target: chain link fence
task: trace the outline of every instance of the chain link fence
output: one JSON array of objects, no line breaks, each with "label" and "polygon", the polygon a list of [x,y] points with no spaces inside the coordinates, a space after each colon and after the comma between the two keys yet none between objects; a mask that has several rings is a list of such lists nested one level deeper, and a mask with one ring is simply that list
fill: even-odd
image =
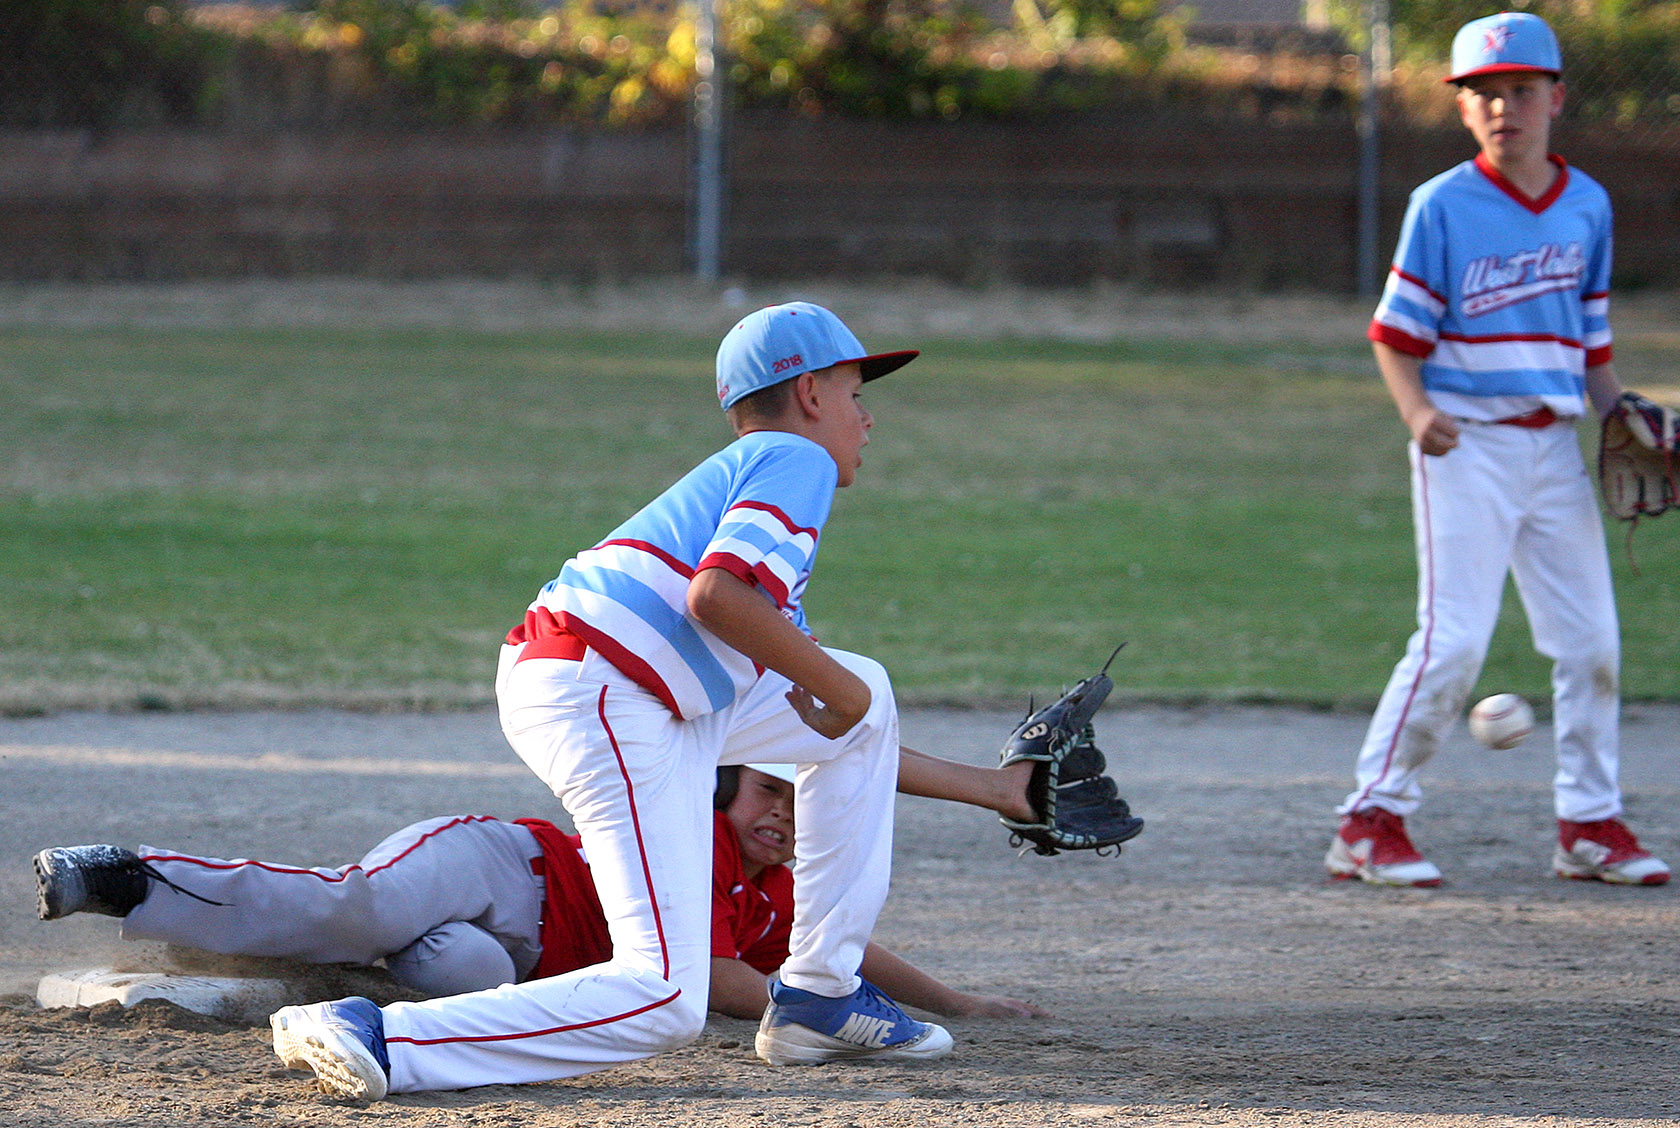
[{"label": "chain link fence", "polygon": [[[1627,141],[1680,155],[1680,3],[1675,0],[1516,0],[1505,7],[1539,14],[1557,31],[1562,50],[1568,94],[1562,121],[1567,129],[1608,129]],[[1449,123],[1457,119],[1452,100],[1442,94],[1440,82],[1446,73],[1453,35],[1463,23],[1498,10],[1486,0],[1360,0],[1362,29],[1378,81],[1386,88],[1394,112],[1420,123]]]}]

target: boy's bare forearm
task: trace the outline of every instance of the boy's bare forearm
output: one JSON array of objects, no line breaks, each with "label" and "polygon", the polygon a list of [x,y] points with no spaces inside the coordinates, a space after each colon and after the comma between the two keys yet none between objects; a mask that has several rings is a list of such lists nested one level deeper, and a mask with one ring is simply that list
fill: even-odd
[{"label": "boy's bare forearm", "polygon": [[1608,414],[1624,390],[1613,364],[1607,363],[1587,368],[1585,373],[1587,395],[1593,407],[1601,418]]},{"label": "boy's bare forearm", "polygon": [[1047,1017],[1046,1012],[1029,1002],[1009,997],[965,993],[949,987],[878,944],[870,941],[865,950],[860,972],[863,977],[898,1002],[947,1017],[967,1016],[997,1018]]},{"label": "boy's bare forearm", "polygon": [[1421,451],[1427,455],[1441,455],[1454,448],[1458,439],[1458,425],[1452,418],[1437,409],[1424,388],[1421,375],[1422,359],[1377,341],[1373,347],[1379,371],[1402,419]]},{"label": "boy's bare forearm", "polygon": [[851,729],[868,711],[872,695],[864,681],[833,658],[776,609],[757,589],[718,567],[699,571],[690,583],[686,602],[695,619],[728,645],[763,666],[781,674],[819,700],[824,708],[806,721],[825,736],[836,737]]},{"label": "boy's bare forearm", "polygon": [[1379,371],[1390,395],[1403,419],[1416,412],[1432,405],[1423,387],[1421,374],[1422,360],[1379,342],[1372,345]]},{"label": "boy's bare forearm", "polygon": [[766,976],[741,960],[712,957],[708,1001],[708,1009],[734,1018],[757,1019],[762,1015],[768,1002],[768,981]]},{"label": "boy's bare forearm", "polygon": [[1031,774],[1031,763],[1015,765],[1013,770],[977,766],[932,756],[901,746],[896,790],[905,794],[965,803],[1017,818],[1033,818],[1033,810],[1026,797],[1027,781]]},{"label": "boy's bare forearm", "polygon": [[949,1016],[961,1013],[962,995],[893,953],[870,941],[866,948],[860,970],[861,975],[896,1001],[941,1015]]}]

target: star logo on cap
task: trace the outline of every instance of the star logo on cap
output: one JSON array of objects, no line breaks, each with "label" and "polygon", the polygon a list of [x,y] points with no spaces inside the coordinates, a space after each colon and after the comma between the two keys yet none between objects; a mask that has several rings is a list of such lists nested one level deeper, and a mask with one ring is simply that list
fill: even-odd
[{"label": "star logo on cap", "polygon": [[1508,26],[1500,25],[1489,29],[1484,34],[1484,53],[1496,57],[1504,51],[1511,37],[1511,32]]}]

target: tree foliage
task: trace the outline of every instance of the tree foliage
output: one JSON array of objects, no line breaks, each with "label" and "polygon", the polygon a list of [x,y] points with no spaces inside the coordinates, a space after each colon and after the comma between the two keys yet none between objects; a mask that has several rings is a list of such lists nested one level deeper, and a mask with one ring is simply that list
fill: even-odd
[{"label": "tree foliage", "polygon": [[[1680,2],[1667,0],[1507,0],[1504,9],[1530,12],[1545,19],[1557,34],[1564,61],[1564,78],[1571,91],[1565,112],[1574,119],[1626,124],[1675,121],[1680,110]],[[1453,36],[1466,22],[1491,14],[1496,8],[1481,0],[1390,0],[1389,9],[1397,60],[1417,71],[1441,73],[1448,64]],[[1356,42],[1363,42],[1364,5],[1357,0],[1338,0],[1333,9],[1336,20]]]},{"label": "tree foliage", "polygon": [[[576,123],[635,126],[682,120],[695,78],[697,2],[716,3],[724,71],[736,104],[808,114],[898,118],[1009,118],[1120,104],[1248,116],[1346,114],[1353,76],[1333,57],[1314,79],[1255,77],[1235,62],[1186,40],[1187,9],[1158,0],[1015,0],[981,10],[973,0],[689,0],[672,10],[620,0],[295,0],[290,7],[227,9],[179,0],[31,0],[13,8],[0,48],[0,123],[15,126],[106,126],[153,123],[497,125]],[[1680,0],[1511,0],[1550,19],[1563,41],[1574,114],[1596,120],[1675,120],[1680,79]],[[1399,59],[1415,73],[1439,70],[1456,27],[1487,10],[1486,0],[1390,0]],[[1361,0],[1332,0],[1332,9],[1351,43],[1362,41]]]}]

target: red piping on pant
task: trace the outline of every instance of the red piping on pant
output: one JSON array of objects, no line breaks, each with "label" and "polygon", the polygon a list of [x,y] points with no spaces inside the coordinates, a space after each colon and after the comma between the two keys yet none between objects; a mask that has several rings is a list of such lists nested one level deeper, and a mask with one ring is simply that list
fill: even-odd
[{"label": "red piping on pant", "polygon": [[[475,1036],[450,1036],[433,1039],[419,1039],[401,1036],[387,1038],[388,1043],[403,1043],[418,1046],[464,1043],[475,1043],[525,1039],[596,1027],[627,1019],[669,1004],[681,996],[682,992],[679,988],[667,996],[627,1012],[539,1030]],[[634,789],[624,764],[619,746],[605,712],[607,687],[602,686],[597,705],[598,715],[613,750],[625,788],[627,801],[639,848],[644,877],[660,943],[664,979],[670,976],[670,958],[652,881],[646,850],[642,843],[640,824],[635,802]]]},{"label": "red piping on pant", "polygon": [[407,848],[384,863],[364,871],[358,863],[334,872],[322,872],[316,869],[285,866],[250,860],[219,862],[194,857],[171,854],[147,854],[141,860],[147,862],[179,862],[213,870],[232,870],[250,866],[272,873],[314,877],[328,883],[340,883],[352,872],[361,871],[370,877],[401,861],[433,837],[457,826],[478,822],[499,821],[493,817],[476,815],[458,817],[425,833]]},{"label": "red piping on pant", "polygon": [[679,989],[667,997],[624,1013],[572,1024],[525,1032],[472,1036],[454,1036],[432,1039],[422,1039],[400,1036],[386,1038],[387,1043],[403,1043],[418,1046],[424,1046],[445,1044],[490,1042],[538,1037],[599,1026],[626,1019],[668,1004],[682,995]]},{"label": "red piping on pant", "polygon": [[1372,789],[1388,775],[1400,739],[1430,658],[1434,617],[1433,599],[1434,589],[1433,533],[1430,512],[1427,465],[1427,456],[1420,451],[1418,455],[1419,493],[1421,499],[1424,546],[1423,556],[1425,595],[1422,651],[1419,665],[1389,743],[1381,771],[1362,791],[1349,809],[1350,814],[1361,810]]}]

